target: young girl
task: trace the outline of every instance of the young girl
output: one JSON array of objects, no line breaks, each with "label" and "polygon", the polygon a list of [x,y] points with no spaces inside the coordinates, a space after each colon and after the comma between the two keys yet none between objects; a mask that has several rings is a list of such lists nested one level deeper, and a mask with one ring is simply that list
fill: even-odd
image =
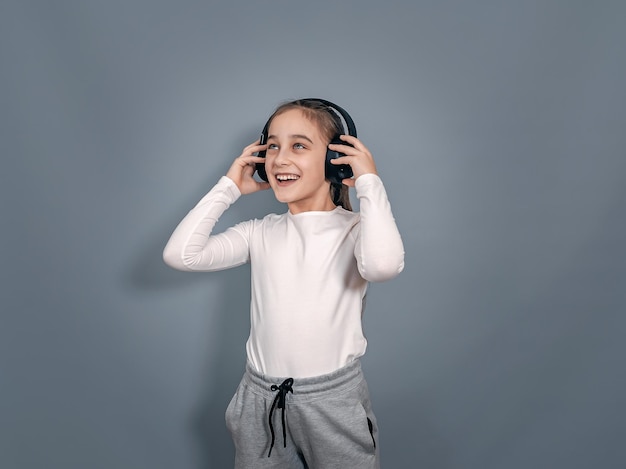
[{"label": "young girl", "polygon": [[[246,346],[248,361],[243,378],[226,411],[226,424],[234,439],[236,468],[379,468],[378,429],[359,361],[366,348],[361,321],[368,282],[384,281],[397,275],[404,267],[403,245],[371,153],[355,135],[344,135],[342,119],[352,121],[342,108],[322,99],[303,99],[280,105],[268,120],[261,140],[246,147],[227,173],[180,223],[164,249],[164,262],[177,269],[188,271],[216,271],[251,262],[251,330]],[[240,196],[271,188],[279,201],[287,204],[288,212],[240,223],[219,234],[211,232],[220,215]],[[355,186],[361,213],[351,212],[348,189]],[[352,177],[337,181],[337,168],[351,168]],[[256,167],[267,182],[253,178]]]}]

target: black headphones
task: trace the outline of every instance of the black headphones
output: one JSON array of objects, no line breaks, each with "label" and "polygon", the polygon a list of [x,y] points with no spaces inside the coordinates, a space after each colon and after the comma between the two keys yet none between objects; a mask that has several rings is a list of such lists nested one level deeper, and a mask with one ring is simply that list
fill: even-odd
[{"label": "black headphones", "polygon": [[[348,112],[339,106],[327,100],[315,98],[308,98],[295,101],[292,103],[305,102],[317,102],[325,105],[335,121],[345,130],[347,129],[347,134],[356,137],[357,133],[355,125]],[[331,150],[327,148],[325,168],[325,178],[334,184],[342,184],[342,180],[353,176],[352,168],[348,165],[334,165],[329,161],[346,155],[340,152]],[[261,179],[267,182],[268,179],[264,163],[256,163],[256,169]],[[260,144],[267,144],[268,135],[268,131],[271,119],[266,122],[261,134]],[[340,139],[340,134],[335,134],[329,144],[337,144],[350,145]],[[265,158],[267,151],[262,151],[258,153],[259,157]],[[339,117],[340,115],[345,123],[345,128]]]}]

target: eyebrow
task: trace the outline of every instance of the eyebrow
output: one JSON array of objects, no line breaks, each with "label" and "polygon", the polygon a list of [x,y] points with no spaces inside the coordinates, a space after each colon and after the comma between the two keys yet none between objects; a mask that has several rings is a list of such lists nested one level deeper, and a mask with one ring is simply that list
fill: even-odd
[{"label": "eyebrow", "polygon": [[[313,142],[310,138],[305,135],[301,134],[293,134],[288,136],[290,137],[288,138],[296,139],[301,138],[299,139],[304,139],[313,144]],[[277,138],[276,135],[269,135],[268,138],[268,140],[273,138],[275,139]]]}]

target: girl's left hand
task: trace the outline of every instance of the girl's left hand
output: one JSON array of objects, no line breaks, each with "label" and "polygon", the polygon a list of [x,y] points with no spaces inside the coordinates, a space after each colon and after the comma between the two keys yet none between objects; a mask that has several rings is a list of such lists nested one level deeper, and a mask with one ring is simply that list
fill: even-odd
[{"label": "girl's left hand", "polygon": [[365,145],[356,137],[348,135],[341,135],[340,139],[348,143],[350,145],[336,144],[330,144],[329,147],[331,150],[340,152],[345,154],[345,156],[331,160],[331,164],[341,165],[348,164],[352,168],[353,174],[353,178],[345,179],[341,182],[350,187],[354,187],[356,179],[364,174],[377,174],[375,163],[372,155]]}]

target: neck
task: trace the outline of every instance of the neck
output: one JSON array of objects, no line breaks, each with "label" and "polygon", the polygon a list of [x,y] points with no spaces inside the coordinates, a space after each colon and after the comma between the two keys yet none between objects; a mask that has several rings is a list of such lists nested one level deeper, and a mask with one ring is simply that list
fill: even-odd
[{"label": "neck", "polygon": [[295,215],[301,213],[311,211],[332,211],[337,207],[329,197],[321,201],[316,202],[312,201],[304,201],[294,202],[288,203],[288,208],[290,213]]}]

